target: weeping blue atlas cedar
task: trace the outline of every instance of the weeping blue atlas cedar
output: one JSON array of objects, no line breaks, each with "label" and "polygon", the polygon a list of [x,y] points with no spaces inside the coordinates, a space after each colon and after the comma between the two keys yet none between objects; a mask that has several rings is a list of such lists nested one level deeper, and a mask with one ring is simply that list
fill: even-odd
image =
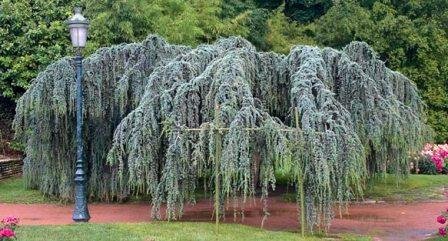
[{"label": "weeping blue atlas cedar", "polygon": [[[378,173],[391,172],[407,174],[408,154],[420,149],[430,130],[425,124],[424,105],[413,83],[404,76],[387,68],[370,47],[363,42],[353,42],[341,50],[296,45],[287,56],[274,53],[259,52],[246,40],[236,37],[221,39],[213,44],[201,45],[195,48],[170,44],[156,36],[150,36],[141,43],[124,44],[101,49],[84,60],[84,142],[88,167],[88,187],[90,200],[124,200],[133,195],[150,196],[153,218],[163,218],[160,212],[161,205],[167,204],[166,219],[181,218],[184,202],[195,202],[195,194],[201,182],[208,191],[218,193],[219,205],[215,208],[222,209],[229,200],[243,209],[247,199],[261,193],[262,200],[266,200],[268,191],[275,188],[277,173],[289,177],[303,196],[300,208],[305,215],[309,229],[328,226],[333,216],[333,204],[343,205],[362,194],[366,178]],[[18,101],[14,127],[17,139],[25,145],[24,177],[27,186],[64,200],[72,199],[75,156],[75,72],[73,58],[66,57],[52,64],[39,74],[29,89]]]}]

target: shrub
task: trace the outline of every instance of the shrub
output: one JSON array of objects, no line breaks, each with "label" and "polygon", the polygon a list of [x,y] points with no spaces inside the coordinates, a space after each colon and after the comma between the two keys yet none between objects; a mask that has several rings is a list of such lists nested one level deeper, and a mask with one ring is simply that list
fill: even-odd
[{"label": "shrub", "polygon": [[422,158],[421,158],[418,164],[418,174],[424,174],[435,175],[437,174],[437,170],[435,164],[428,158],[424,158],[426,157]]},{"label": "shrub", "polygon": [[1,222],[3,226],[0,230],[0,241],[5,241],[14,240],[16,236],[15,231],[16,227],[18,226],[19,220],[17,217],[11,216],[7,216],[9,217],[5,217]]},{"label": "shrub", "polygon": [[427,143],[424,148],[421,152],[422,157],[426,157],[430,159],[434,164],[436,167],[437,172],[443,172],[443,170],[445,166],[445,162],[447,162],[448,158],[448,144],[441,144],[439,145]]},{"label": "shrub", "polygon": [[447,234],[448,227],[446,221],[447,223],[448,212],[448,208],[444,211],[443,211],[441,215],[437,216],[436,221],[445,226],[440,227],[438,230],[439,235],[444,236],[448,235]]}]

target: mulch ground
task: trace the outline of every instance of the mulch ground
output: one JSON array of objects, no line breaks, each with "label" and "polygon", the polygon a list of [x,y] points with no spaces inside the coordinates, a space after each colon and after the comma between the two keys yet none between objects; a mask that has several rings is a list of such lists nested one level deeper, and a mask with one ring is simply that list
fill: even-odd
[{"label": "mulch ground", "polygon": [[[337,216],[333,221],[329,233],[354,233],[374,236],[376,240],[388,240],[401,241],[422,240],[435,233],[439,226],[435,219],[440,213],[448,207],[448,203],[438,202],[427,202],[423,203],[399,204],[352,204],[349,209],[349,214],[345,214],[341,217]],[[20,217],[21,225],[46,225],[69,224],[73,223],[71,219],[72,205],[30,204],[0,204],[0,216],[13,215]],[[150,221],[150,205],[143,203],[132,203],[130,204],[90,204],[89,208],[91,216],[91,222],[96,223],[132,222],[145,222]],[[272,230],[279,230],[298,231],[297,211],[295,203],[287,203],[276,197],[269,199],[269,211],[270,215],[264,224],[264,228]],[[211,221],[213,209],[212,202],[208,200],[201,200],[195,205],[186,205],[182,221]],[[238,215],[236,222],[247,225],[259,227],[263,218],[261,204],[257,201],[245,206],[245,216],[243,221]],[[226,212],[225,222],[234,223],[233,207]]]}]

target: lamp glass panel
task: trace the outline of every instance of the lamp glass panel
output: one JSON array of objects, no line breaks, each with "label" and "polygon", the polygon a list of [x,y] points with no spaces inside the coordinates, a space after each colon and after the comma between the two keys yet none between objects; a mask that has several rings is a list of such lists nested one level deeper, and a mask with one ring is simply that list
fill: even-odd
[{"label": "lamp glass panel", "polygon": [[70,33],[72,44],[75,47],[85,47],[86,43],[87,35],[87,28],[81,27],[74,27],[70,28]]}]

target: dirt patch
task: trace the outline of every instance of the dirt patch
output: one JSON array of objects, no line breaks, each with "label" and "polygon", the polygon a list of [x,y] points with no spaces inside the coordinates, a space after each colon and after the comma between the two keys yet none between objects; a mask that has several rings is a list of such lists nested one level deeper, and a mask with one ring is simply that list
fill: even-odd
[{"label": "dirt patch", "polygon": [[[424,203],[400,204],[354,204],[350,206],[349,213],[336,217],[332,223],[330,230],[331,234],[344,233],[354,233],[368,235],[377,238],[374,240],[388,240],[401,241],[422,240],[435,233],[439,225],[435,222],[435,217],[448,206],[446,203],[436,202],[428,202]],[[28,205],[24,204],[0,204],[0,216],[13,215],[20,217],[22,225],[38,225],[67,224],[71,223],[72,206],[39,204]],[[90,204],[89,209],[92,217],[91,222],[96,223],[132,222],[141,222],[150,221],[150,206],[144,202],[134,204]],[[270,198],[269,203],[269,211],[270,215],[264,223],[264,229],[277,230],[298,231],[298,221],[296,204],[287,203],[278,198]],[[251,226],[260,227],[263,217],[262,206],[258,200],[246,206],[244,216],[238,211],[235,216],[232,206],[227,209],[224,222],[232,223],[236,222]],[[207,222],[212,220],[213,208],[211,200],[201,200],[195,205],[186,205],[182,221],[203,221]]]}]

